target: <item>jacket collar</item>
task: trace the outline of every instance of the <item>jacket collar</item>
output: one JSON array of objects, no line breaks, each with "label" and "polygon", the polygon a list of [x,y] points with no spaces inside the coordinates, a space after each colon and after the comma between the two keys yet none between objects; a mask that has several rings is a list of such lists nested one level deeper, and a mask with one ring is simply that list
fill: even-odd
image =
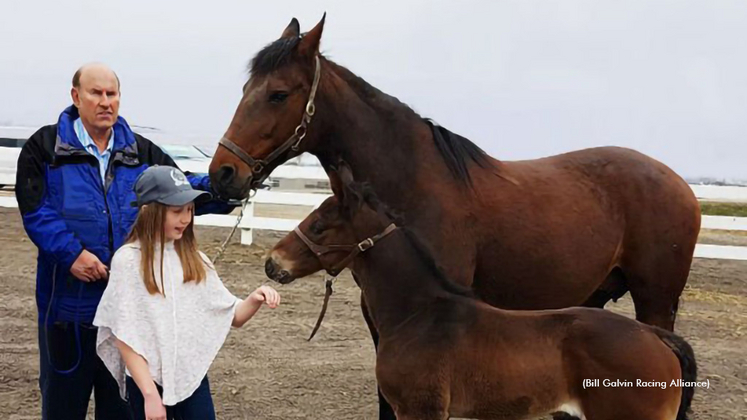
[{"label": "jacket collar", "polygon": [[[88,156],[89,154],[82,145],[75,132],[74,127],[74,122],[79,116],[78,110],[73,104],[62,112],[58,120],[57,129],[57,133],[54,150],[55,158],[59,157],[78,156]],[[124,118],[120,116],[114,126],[114,144],[112,150],[112,159],[122,161],[126,164],[133,165],[139,164],[137,143],[135,139],[135,135],[132,131]]]}]

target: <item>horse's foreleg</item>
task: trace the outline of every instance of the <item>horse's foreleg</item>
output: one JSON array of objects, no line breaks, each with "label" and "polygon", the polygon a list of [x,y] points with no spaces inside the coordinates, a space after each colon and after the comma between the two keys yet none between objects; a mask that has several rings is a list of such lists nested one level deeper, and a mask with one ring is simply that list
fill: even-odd
[{"label": "horse's foreleg", "polygon": [[436,413],[438,414],[426,415],[415,415],[411,414],[405,415],[397,415],[396,419],[399,420],[446,420],[449,418],[448,413]]},{"label": "horse's foreleg", "polygon": [[449,420],[449,411],[444,408],[428,408],[412,410],[401,407],[397,410],[396,419],[399,420]]},{"label": "horse's foreleg", "polygon": [[[379,407],[379,420],[396,420],[397,418],[392,407],[386,400],[382,394],[380,389],[377,384]],[[376,349],[378,348],[379,336],[371,318],[363,296],[361,293],[361,308],[364,319],[368,327]]]}]

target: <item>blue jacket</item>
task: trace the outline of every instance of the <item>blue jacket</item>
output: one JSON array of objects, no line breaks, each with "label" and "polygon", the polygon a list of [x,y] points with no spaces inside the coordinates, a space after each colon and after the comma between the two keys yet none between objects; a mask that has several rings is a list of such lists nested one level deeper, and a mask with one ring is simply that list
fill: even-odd
[{"label": "blue jacket", "polygon": [[[26,232],[38,248],[36,291],[36,298],[40,322],[69,321],[89,323],[93,320],[98,303],[107,284],[105,280],[88,283],[79,280],[70,273],[71,266],[84,249],[92,253],[108,266],[114,253],[124,242],[136,218],[138,209],[130,205],[135,199],[133,188],[136,178],[149,166],[158,165],[176,166],[173,160],[158,147],[144,137],[132,132],[124,119],[120,117],[114,127],[114,142],[105,183],[101,179],[98,160],[86,151],[74,132],[73,123],[78,117],[77,107],[71,106],[61,114],[57,124],[43,127],[30,138],[21,151],[18,162],[16,194]],[[233,208],[225,203],[214,200],[197,208],[196,213],[228,213]],[[206,177],[187,176],[194,189],[210,191],[210,180]]]}]

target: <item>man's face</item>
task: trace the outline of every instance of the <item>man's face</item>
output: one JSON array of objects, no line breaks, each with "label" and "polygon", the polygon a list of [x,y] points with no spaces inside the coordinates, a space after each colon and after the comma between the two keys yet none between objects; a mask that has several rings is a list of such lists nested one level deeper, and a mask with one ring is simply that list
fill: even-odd
[{"label": "man's face", "polygon": [[74,87],[71,92],[74,103],[78,109],[80,117],[87,126],[102,130],[107,130],[113,126],[117,120],[120,100],[119,86],[115,75],[108,69],[88,69],[81,75],[79,88]]}]

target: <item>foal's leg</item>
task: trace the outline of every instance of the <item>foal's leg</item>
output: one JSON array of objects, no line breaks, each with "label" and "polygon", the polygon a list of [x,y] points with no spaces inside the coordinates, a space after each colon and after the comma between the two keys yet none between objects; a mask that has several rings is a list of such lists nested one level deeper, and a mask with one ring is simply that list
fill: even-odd
[{"label": "foal's leg", "polygon": [[[379,402],[379,420],[397,420],[393,409],[383,396],[377,383],[378,398]],[[364,319],[368,327],[374,343],[375,349],[378,349],[379,336],[371,318],[365,301],[362,292],[361,295],[361,308]]]},{"label": "foal's leg", "polygon": [[421,411],[419,410],[415,412],[400,410],[397,411],[396,420],[449,420],[449,415],[447,410],[443,409],[433,410],[429,410]]},{"label": "foal's leg", "polygon": [[443,414],[423,415],[397,415],[396,419],[399,420],[446,420],[449,418],[448,413],[441,413]]},{"label": "foal's leg", "polygon": [[561,414],[557,414],[553,415],[553,420],[581,420],[577,417],[573,416],[563,413]]}]

